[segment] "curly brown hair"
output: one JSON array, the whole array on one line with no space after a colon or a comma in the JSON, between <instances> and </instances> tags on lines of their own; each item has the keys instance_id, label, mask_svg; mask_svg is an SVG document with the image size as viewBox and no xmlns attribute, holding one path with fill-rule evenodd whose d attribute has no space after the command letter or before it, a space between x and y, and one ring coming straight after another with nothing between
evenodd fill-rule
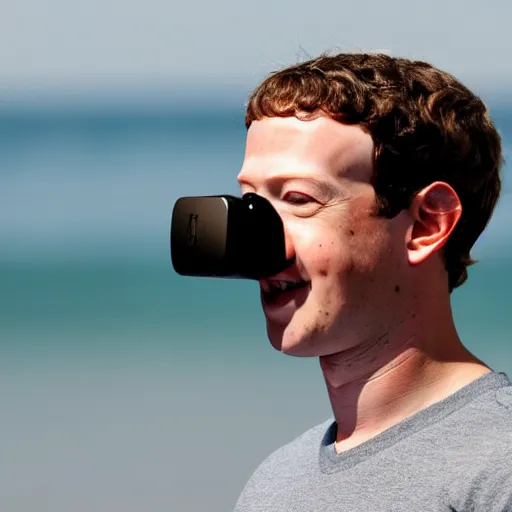
<instances>
[{"instance_id":1,"label":"curly brown hair","mask_svg":"<svg viewBox=\"0 0 512 512\"><path fill-rule=\"evenodd\" d=\"M483 102L453 76L425 62L393 57L381 54L340 54L332 56L325 55L273 73L256 88L250 97L246 111L245 124L248 129L252 122L267 117L295 117L321 112L342 123L359 125L372 136L375 145L373 183L378 200L378 214L391 218L407 207L416 193L432 182L443 181L451 185L458 195L463 209L460 220L444 248L444 256L450 292L465 282L468 276L467 267L474 263L470 250L488 223L501 192L500 171L503 161L500 137Z\"/></svg>"}]
</instances>

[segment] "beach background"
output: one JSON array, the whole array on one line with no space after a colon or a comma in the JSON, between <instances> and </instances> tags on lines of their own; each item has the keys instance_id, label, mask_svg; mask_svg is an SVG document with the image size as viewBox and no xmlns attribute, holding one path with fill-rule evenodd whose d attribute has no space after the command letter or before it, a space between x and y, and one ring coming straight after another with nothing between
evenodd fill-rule
<instances>
[{"instance_id":1,"label":"beach background","mask_svg":"<svg viewBox=\"0 0 512 512\"><path fill-rule=\"evenodd\" d=\"M506 159L512 148L512 103L508 94L512 73L499 58L512 48L504 46L505 21L512 8L501 1L485 8L481 4L454 2L450 12L432 28L429 15L416 25L396 24L392 36L377 18L393 21L398 14L417 21L417 13L396 1L370 19L361 34L341 16L349 8L360 21L364 7L324 3L313 12L301 3L283 26L279 21L287 9L275 6L271 20L265 17L266 2L256 14L228 1L217 9L202 5L199 26L192 5L170 7L161 2L112 4L100 14L94 6L54 0L44 10L32 0L8 9L0 52L0 309L0 510L7 512L230 511L250 474L271 451L331 415L317 360L288 358L275 352L267 341L256 282L179 277L171 267L169 247L170 214L175 200L182 195L239 194L236 177L244 155L244 102L251 89L268 72L306 57L303 46L312 54L335 47L351 50L391 47L391 53L427 59L457 74L483 96L503 138ZM462 338L471 350L496 370L512 374L511 308L512 266L512 183L510 165L504 168L504 192L492 221L473 252L479 263L470 269L470 280L453 294L455 318ZM323 20L321 7L337 9L341 21ZM457 9L466 9L466 23L453 29ZM255 27L267 27L265 36L247 25L249 15ZM474 40L476 30L485 31L478 45Z\"/></svg>"}]
</instances>

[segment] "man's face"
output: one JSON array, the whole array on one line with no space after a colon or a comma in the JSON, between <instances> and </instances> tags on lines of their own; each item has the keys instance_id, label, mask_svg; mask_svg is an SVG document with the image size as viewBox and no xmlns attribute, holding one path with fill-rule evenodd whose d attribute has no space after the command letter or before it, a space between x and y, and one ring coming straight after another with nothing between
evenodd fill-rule
<instances>
[{"instance_id":1,"label":"man's face","mask_svg":"<svg viewBox=\"0 0 512 512\"><path fill-rule=\"evenodd\" d=\"M295 118L271 118L253 122L248 132L245 157L239 179L243 193L255 192L267 198L280 214L285 227L288 257L295 256L294 265L268 280L260 280L262 300L270 341L276 349L296 356L320 356L338 352L382 336L393 319L393 312L407 283L406 231L410 228L410 218L402 214L391 220L376 216L376 196L370 180L372 174L373 144L371 137L359 127L344 125L324 116L308 121L302 121ZM283 281L293 282L284 292L279 289Z\"/></svg>"}]
</instances>

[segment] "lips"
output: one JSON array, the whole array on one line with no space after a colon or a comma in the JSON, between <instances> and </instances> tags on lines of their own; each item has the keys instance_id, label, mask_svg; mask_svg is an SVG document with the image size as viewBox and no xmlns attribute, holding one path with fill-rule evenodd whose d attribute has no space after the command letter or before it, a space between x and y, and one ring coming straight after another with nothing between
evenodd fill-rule
<instances>
[{"instance_id":1,"label":"lips","mask_svg":"<svg viewBox=\"0 0 512 512\"><path fill-rule=\"evenodd\" d=\"M287 311L291 313L304 301L311 282L298 278L282 277L278 278L266 279L260 281L263 306L267 315L274 316L280 309L280 317Z\"/></svg>"},{"instance_id":2,"label":"lips","mask_svg":"<svg viewBox=\"0 0 512 512\"><path fill-rule=\"evenodd\" d=\"M261 285L262 291L266 294L277 294L291 291L309 284L309 282L304 280L296 280L298 281L286 280L268 279L266 280L262 280Z\"/></svg>"}]
</instances>

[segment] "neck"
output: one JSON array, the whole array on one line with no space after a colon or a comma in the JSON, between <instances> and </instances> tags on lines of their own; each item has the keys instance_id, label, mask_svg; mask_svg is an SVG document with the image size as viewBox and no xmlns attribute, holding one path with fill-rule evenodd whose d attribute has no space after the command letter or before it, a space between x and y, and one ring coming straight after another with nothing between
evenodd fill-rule
<instances>
[{"instance_id":1,"label":"neck","mask_svg":"<svg viewBox=\"0 0 512 512\"><path fill-rule=\"evenodd\" d=\"M447 397L490 370L464 347L458 337L449 306L445 314L425 316L429 321L421 322L422 315L415 315L414 322L402 322L392 330L382 333L352 349L322 357L320 361L337 425L336 451L341 452L357 446L419 411Z\"/></svg>"}]
</instances>

